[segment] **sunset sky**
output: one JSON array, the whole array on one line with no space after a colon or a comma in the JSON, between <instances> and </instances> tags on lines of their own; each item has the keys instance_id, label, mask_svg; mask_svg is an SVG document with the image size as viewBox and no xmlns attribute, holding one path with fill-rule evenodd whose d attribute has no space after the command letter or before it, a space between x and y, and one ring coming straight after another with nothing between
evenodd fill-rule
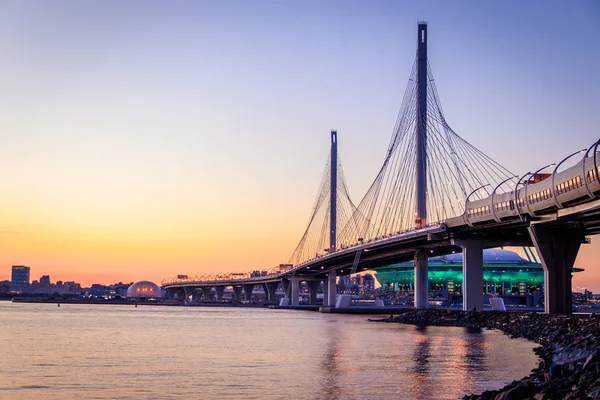
<instances>
[{"instance_id":1,"label":"sunset sky","mask_svg":"<svg viewBox=\"0 0 600 400\"><path fill-rule=\"evenodd\" d=\"M48 273L52 280L75 280L85 285L146 279L158 282L172 275L266 269L288 260L304 230L329 150L329 130L338 129L340 154L353 199L358 203L381 166L415 56L417 20L428 21L430 63L447 120L458 134L517 175L534 170L590 145L600 137L600 3L596 1L461 1L56 1L50 2L14 0L0 3L0 260L0 280L9 279L11 264L30 265L33 280ZM587 270L575 277L574 284L600 291L600 236L581 250L576 265Z\"/></svg>"}]
</instances>

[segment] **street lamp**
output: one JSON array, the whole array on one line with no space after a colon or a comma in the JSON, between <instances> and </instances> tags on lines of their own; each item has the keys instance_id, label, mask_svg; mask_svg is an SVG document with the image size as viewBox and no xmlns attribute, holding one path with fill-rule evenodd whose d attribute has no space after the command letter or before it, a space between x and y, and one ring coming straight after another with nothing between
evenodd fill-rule
<instances>
[{"instance_id":1,"label":"street lamp","mask_svg":"<svg viewBox=\"0 0 600 400\"><path fill-rule=\"evenodd\" d=\"M475 193L479 190L487 186L490 186L490 184L485 184L475 189L466 197L465 204L465 213L466 217L465 222L468 224L466 225L472 226L472 225L469 220L469 216L467 206L469 202L469 198Z\"/></svg>"},{"instance_id":2,"label":"street lamp","mask_svg":"<svg viewBox=\"0 0 600 400\"><path fill-rule=\"evenodd\" d=\"M531 179L528 179L526 184L525 185L525 202L530 215L535 216L530 207L528 195L528 188L529 184L531 181ZM552 163L541 168L532 174L533 179L535 180L535 176L541 171L551 166L557 165L555 164L557 163Z\"/></svg>"},{"instance_id":3,"label":"street lamp","mask_svg":"<svg viewBox=\"0 0 600 400\"><path fill-rule=\"evenodd\" d=\"M531 175L531 172L527 172L520 178L519 179L515 187L515 206L518 213L519 219L522 221L524 221L523 217L521 213L521 210L519 206L519 200L518 196L519 192L518 186L519 186L521 182L526 176Z\"/></svg>"},{"instance_id":4,"label":"street lamp","mask_svg":"<svg viewBox=\"0 0 600 400\"><path fill-rule=\"evenodd\" d=\"M510 180L519 177L517 176L511 176L503 181L495 187L492 193L491 198L491 202L492 210L494 218L497 222L500 222L500 220L497 216L496 210L494 206L494 196L498 188L505 183Z\"/></svg>"},{"instance_id":5,"label":"street lamp","mask_svg":"<svg viewBox=\"0 0 600 400\"><path fill-rule=\"evenodd\" d=\"M563 207L558 201L556 196L555 177L556 172L560 166L562 164L570 158L575 155L586 151L588 149L583 149L578 151L571 154L565 158L559 163L556 166L553 171L552 176L552 193L556 204L559 209L562 209ZM583 178L585 179L585 175Z\"/></svg>"},{"instance_id":6,"label":"street lamp","mask_svg":"<svg viewBox=\"0 0 600 400\"><path fill-rule=\"evenodd\" d=\"M582 166L583 172L582 170L582 175L585 184L586 190L590 199L594 199L596 197L589 187L589 183L594 180L597 180L600 184L600 176L598 176L598 169L596 163L596 152L597 148L600 143L600 138L593 145L589 147L585 154L583 158ZM594 154L594 163L592 172L591 176L587 177L586 163L589 153L593 148Z\"/></svg>"}]
</instances>

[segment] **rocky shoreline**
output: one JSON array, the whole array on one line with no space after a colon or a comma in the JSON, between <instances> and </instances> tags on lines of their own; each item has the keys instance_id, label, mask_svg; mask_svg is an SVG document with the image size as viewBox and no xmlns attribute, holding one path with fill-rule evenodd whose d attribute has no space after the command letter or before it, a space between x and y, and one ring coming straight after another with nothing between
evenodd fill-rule
<instances>
[{"instance_id":1,"label":"rocky shoreline","mask_svg":"<svg viewBox=\"0 0 600 400\"><path fill-rule=\"evenodd\" d=\"M498 329L513 338L522 337L540 344L534 351L541 359L538 367L532 370L531 375L511 383L499 390L486 391L478 395L467 395L463 399L481 399L510 400L533 399L537 400L552 399L600 399L600 318L584 316L562 316L531 313L487 312L469 312L445 310L415 310L396 316L371 321L420 325L476 327Z\"/></svg>"}]
</instances>

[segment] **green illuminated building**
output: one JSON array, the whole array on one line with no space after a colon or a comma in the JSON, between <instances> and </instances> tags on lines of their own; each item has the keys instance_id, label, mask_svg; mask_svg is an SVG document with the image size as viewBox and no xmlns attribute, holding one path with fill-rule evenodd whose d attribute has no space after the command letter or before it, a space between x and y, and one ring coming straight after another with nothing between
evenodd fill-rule
<instances>
[{"instance_id":1,"label":"green illuminated building","mask_svg":"<svg viewBox=\"0 0 600 400\"><path fill-rule=\"evenodd\" d=\"M535 305L541 301L541 292L543 288L544 275L542 266L531 253L533 260L522 258L517 252L501 249L488 249L483 251L483 293L487 295L500 295L504 298L514 297L507 303ZM447 298L451 302L460 301L461 287L463 277L462 270L462 252L429 258L429 291ZM413 262L404 263L377 268L375 277L382 286L392 288L397 291L408 293L413 292L414 276ZM523 299L530 295L536 297L530 301ZM572 272L578 272L583 270L574 268ZM519 301L516 297L523 298Z\"/></svg>"}]
</instances>

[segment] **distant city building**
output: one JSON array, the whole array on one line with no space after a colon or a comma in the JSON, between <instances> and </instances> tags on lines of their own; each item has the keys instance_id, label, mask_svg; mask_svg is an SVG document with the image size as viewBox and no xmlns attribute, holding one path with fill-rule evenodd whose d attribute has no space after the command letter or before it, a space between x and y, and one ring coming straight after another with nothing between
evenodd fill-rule
<instances>
[{"instance_id":1,"label":"distant city building","mask_svg":"<svg viewBox=\"0 0 600 400\"><path fill-rule=\"evenodd\" d=\"M90 294L94 297L106 297L110 296L111 289L110 286L106 285L98 284L92 284L90 290Z\"/></svg>"},{"instance_id":2,"label":"distant city building","mask_svg":"<svg viewBox=\"0 0 600 400\"><path fill-rule=\"evenodd\" d=\"M88 294L94 297L116 298L123 297L127 296L127 290L134 282L128 283L118 282L120 283L114 283L111 285L102 285L98 283L94 283L89 289L86 289Z\"/></svg>"},{"instance_id":3,"label":"distant city building","mask_svg":"<svg viewBox=\"0 0 600 400\"><path fill-rule=\"evenodd\" d=\"M128 283L124 283L120 282L119 283L111 285L113 296L119 296L124 298L126 297L128 288L134 283L132 282Z\"/></svg>"},{"instance_id":4,"label":"distant city building","mask_svg":"<svg viewBox=\"0 0 600 400\"><path fill-rule=\"evenodd\" d=\"M32 294L45 294L49 295L58 294L81 294L81 288L80 284L72 281L66 282L59 281L55 284L52 283L49 275L43 275L39 280L35 280L30 284L28 289L24 292Z\"/></svg>"},{"instance_id":5,"label":"distant city building","mask_svg":"<svg viewBox=\"0 0 600 400\"><path fill-rule=\"evenodd\" d=\"M349 275L341 276L338 283L338 290L341 292L355 294L364 294L371 291L375 289L375 280L372 274L367 274L357 274L352 276Z\"/></svg>"},{"instance_id":6,"label":"distant city building","mask_svg":"<svg viewBox=\"0 0 600 400\"><path fill-rule=\"evenodd\" d=\"M48 275L44 275L40 277L39 284L39 288L37 292L38 293L49 294L54 293L54 291L50 280L50 276Z\"/></svg>"},{"instance_id":7,"label":"distant city building","mask_svg":"<svg viewBox=\"0 0 600 400\"><path fill-rule=\"evenodd\" d=\"M11 287L12 292L22 293L26 291L30 283L30 267L26 266L16 265L18 266L12 266Z\"/></svg>"},{"instance_id":8,"label":"distant city building","mask_svg":"<svg viewBox=\"0 0 600 400\"><path fill-rule=\"evenodd\" d=\"M55 287L55 291L60 294L72 293L73 294L81 294L82 290L81 286L80 284L73 281L61 282L63 281L56 281L58 282L54 285Z\"/></svg>"},{"instance_id":9,"label":"distant city building","mask_svg":"<svg viewBox=\"0 0 600 400\"><path fill-rule=\"evenodd\" d=\"M49 275L42 275L39 280L30 281L30 267L26 266L12 266L12 276L11 281L4 281L9 283L10 287L8 291L19 294L44 294L48 295L65 294L82 294L82 289L80 284L73 281L69 281L65 282L59 281L55 284L52 283ZM5 293L6 286L0 286L0 293ZM126 286L122 293L125 294ZM4 284L4 282L0 282L0 285Z\"/></svg>"},{"instance_id":10,"label":"distant city building","mask_svg":"<svg viewBox=\"0 0 600 400\"><path fill-rule=\"evenodd\" d=\"M11 286L11 282L7 280L3 280L5 281L0 281L0 294L6 294L11 291L10 290Z\"/></svg>"},{"instance_id":11,"label":"distant city building","mask_svg":"<svg viewBox=\"0 0 600 400\"><path fill-rule=\"evenodd\" d=\"M30 285L26 292L33 294L51 294L56 292L54 285L51 284L50 277L49 275L45 275L40 277L39 281L35 279Z\"/></svg>"},{"instance_id":12,"label":"distant city building","mask_svg":"<svg viewBox=\"0 0 600 400\"><path fill-rule=\"evenodd\" d=\"M128 289L133 283L125 283L119 282L119 283L108 285L96 284L92 284L88 291L91 296L96 297L112 298L125 297Z\"/></svg>"},{"instance_id":13,"label":"distant city building","mask_svg":"<svg viewBox=\"0 0 600 400\"><path fill-rule=\"evenodd\" d=\"M363 290L366 291L374 290L375 286L375 279L373 275L369 274L366 274L362 276L362 282Z\"/></svg>"}]
</instances>

